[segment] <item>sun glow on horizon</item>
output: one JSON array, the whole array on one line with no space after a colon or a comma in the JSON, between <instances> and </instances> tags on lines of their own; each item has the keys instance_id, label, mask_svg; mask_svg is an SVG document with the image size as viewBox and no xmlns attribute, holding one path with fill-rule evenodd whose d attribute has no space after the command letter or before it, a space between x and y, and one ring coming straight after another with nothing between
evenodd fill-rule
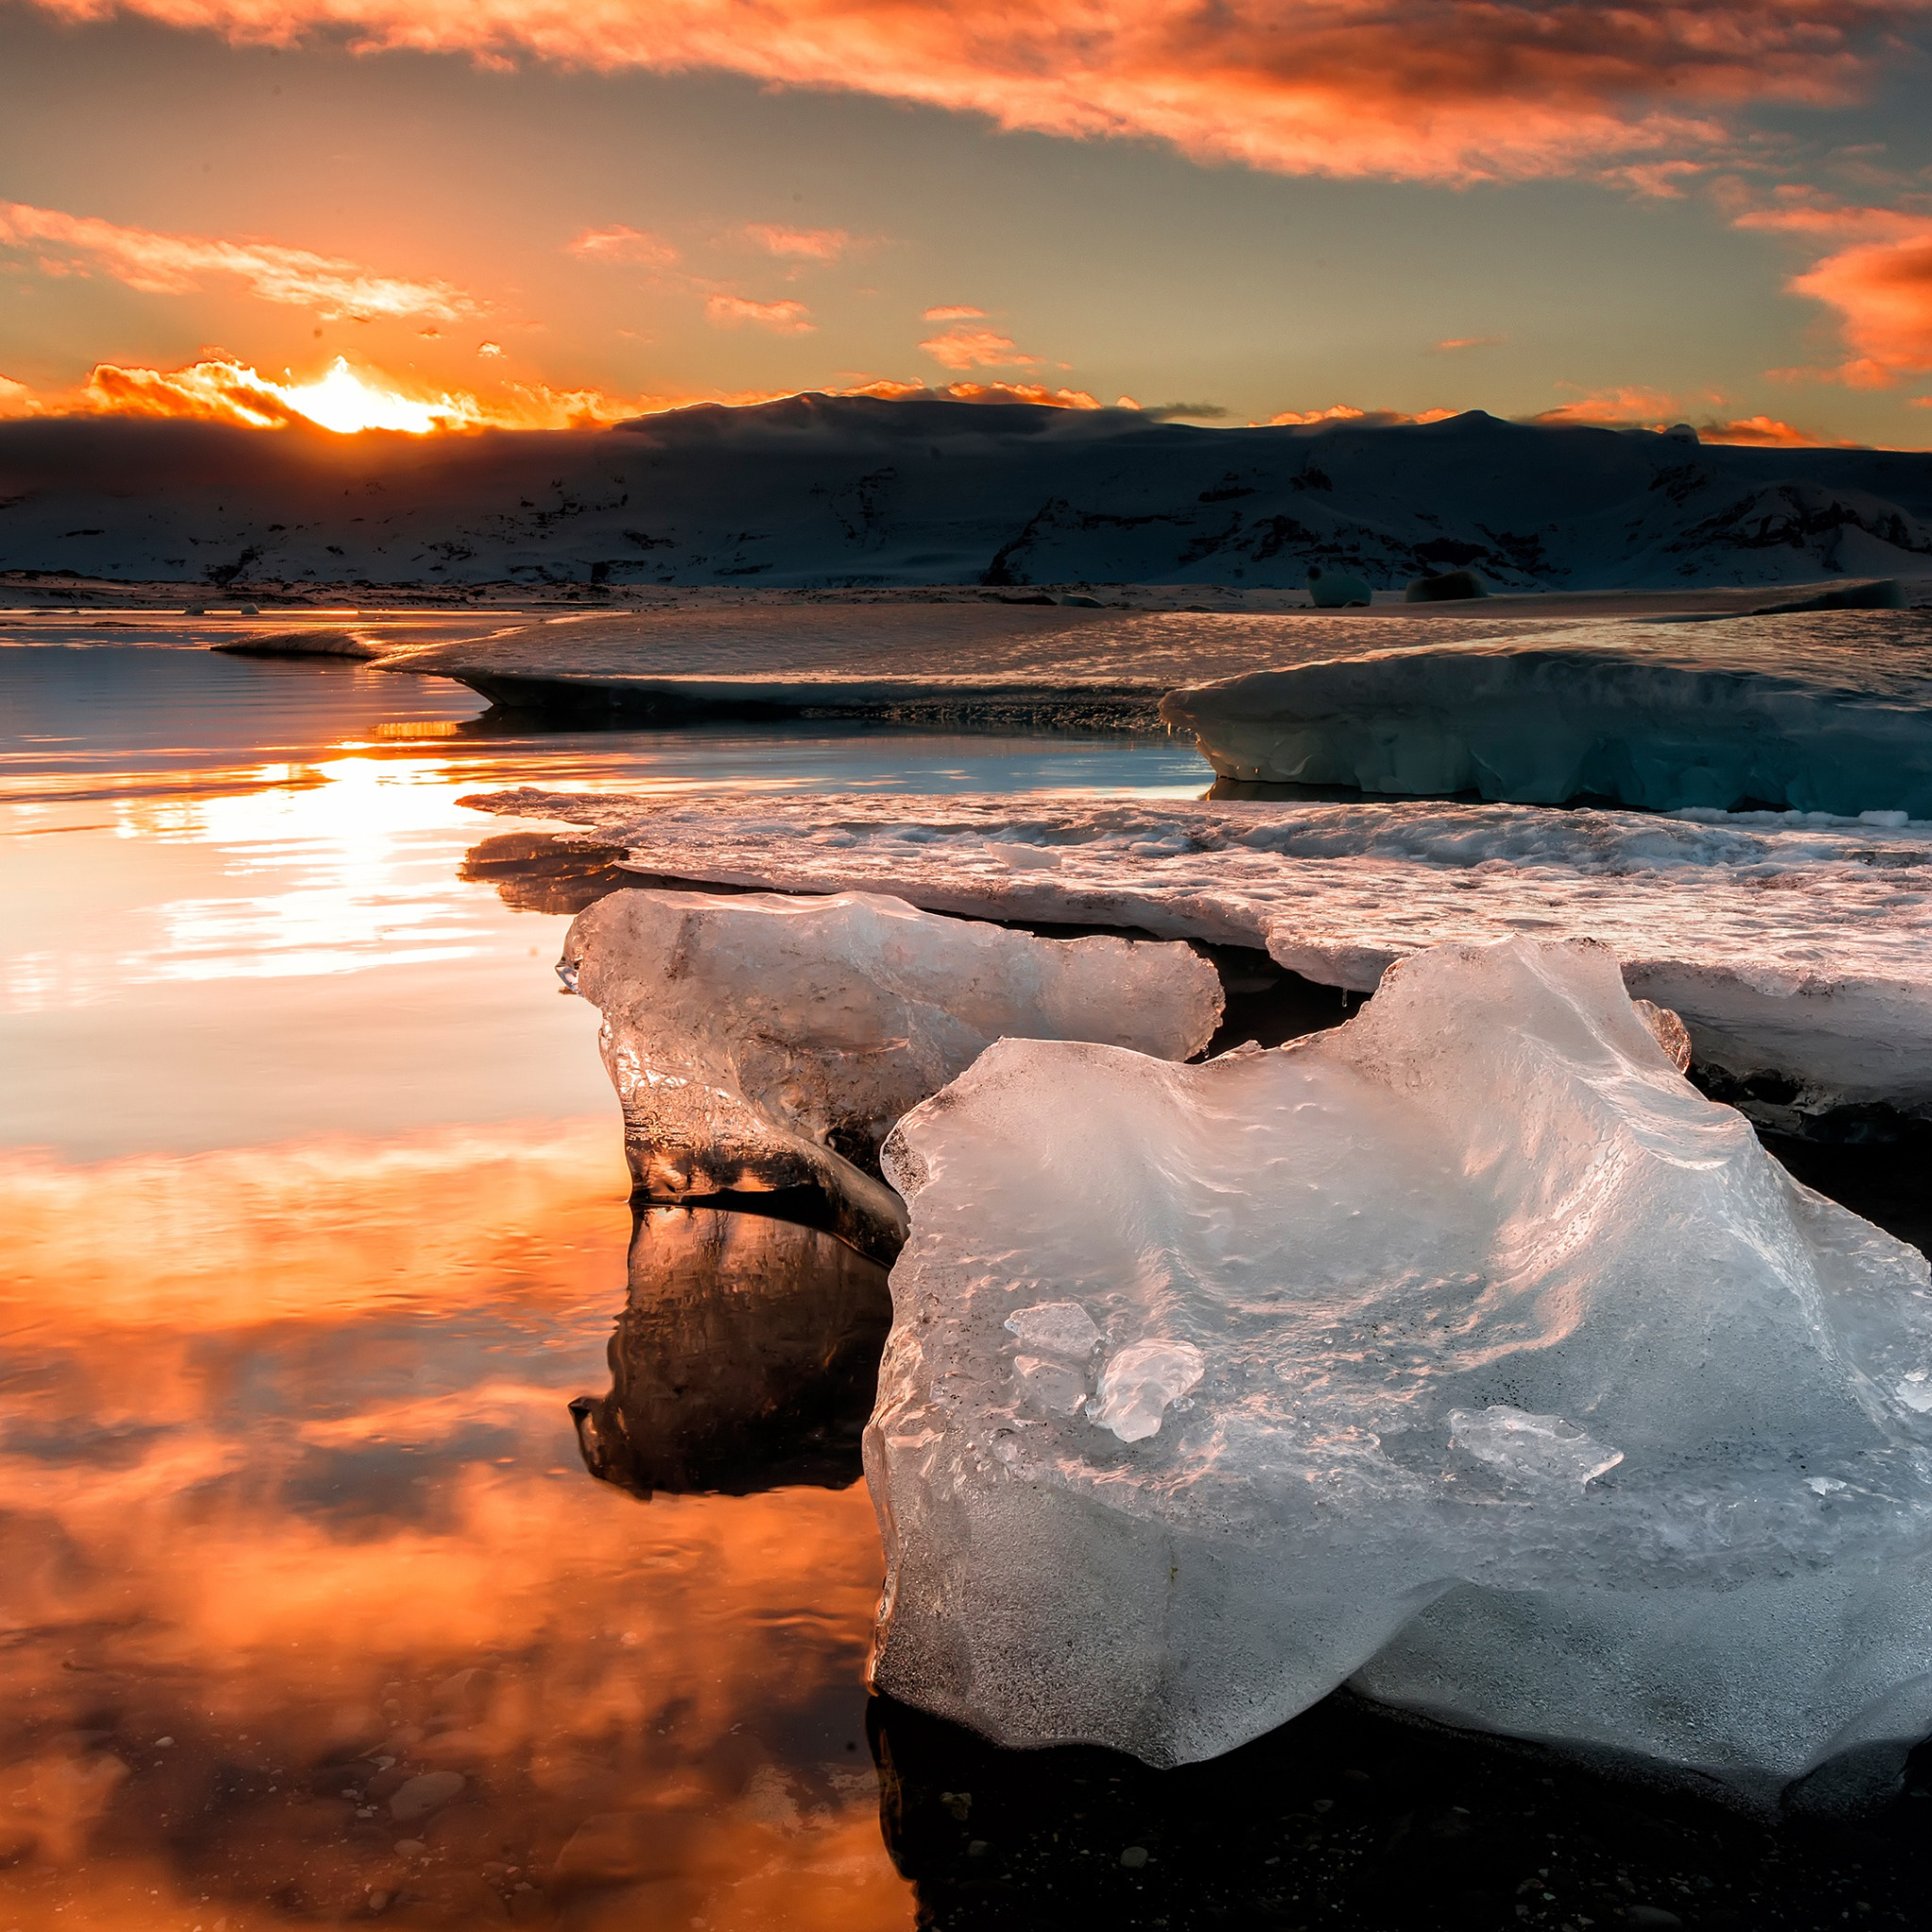
<instances>
[{"instance_id":1,"label":"sun glow on horizon","mask_svg":"<svg viewBox=\"0 0 1932 1932\"><path fill-rule=\"evenodd\" d=\"M284 428L304 422L342 436L374 429L425 436L432 431L489 427L497 420L471 394L444 392L429 398L408 395L378 375L359 373L339 355L322 376L310 382L273 381L244 362L211 358L172 372L103 362L95 367L77 401L86 412L223 422L250 428ZM47 413L64 413L57 403ZM533 410L509 413L539 415Z\"/></svg>"},{"instance_id":2,"label":"sun glow on horizon","mask_svg":"<svg viewBox=\"0 0 1932 1932\"><path fill-rule=\"evenodd\" d=\"M337 434L351 434L373 428L422 435L440 429L472 426L480 423L483 415L473 397L445 394L434 401L421 401L373 385L351 369L345 358L339 356L320 381L305 385L262 384L306 419Z\"/></svg>"},{"instance_id":3,"label":"sun glow on horizon","mask_svg":"<svg viewBox=\"0 0 1932 1932\"><path fill-rule=\"evenodd\" d=\"M556 388L541 381L505 381L482 397L466 391L412 395L376 370L358 370L339 355L322 376L308 382L271 380L246 362L212 355L175 370L107 362L97 363L79 391L43 395L0 376L0 417L100 415L200 421L265 431L307 425L344 436L374 430L412 435L495 430L553 431L594 429L649 415L698 407L744 408L811 393L888 401L913 398L1037 404L1091 410L1102 406L1089 391L1031 382L958 381L935 387L921 379L871 378L810 392L785 389L612 395L593 387Z\"/></svg>"}]
</instances>

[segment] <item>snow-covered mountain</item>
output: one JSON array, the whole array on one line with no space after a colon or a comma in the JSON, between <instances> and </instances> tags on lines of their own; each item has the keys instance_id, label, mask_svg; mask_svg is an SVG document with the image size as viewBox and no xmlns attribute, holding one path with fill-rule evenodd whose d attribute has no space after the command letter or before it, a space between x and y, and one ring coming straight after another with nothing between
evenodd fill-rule
<instances>
[{"instance_id":1,"label":"snow-covered mountain","mask_svg":"<svg viewBox=\"0 0 1932 1932\"><path fill-rule=\"evenodd\" d=\"M1427 571L1468 564L1502 588L1577 589L1790 582L1831 575L1932 575L1932 454L1700 445L1689 429L1660 433L1516 425L1474 412L1431 425L1356 424L1227 429L1167 423L1140 412L806 395L754 408L697 407L598 431L424 438L101 419L34 420L0 425L0 569L244 590L323 585L729 584L755 587L1142 582L1300 585L1311 562L1353 571L1388 589Z\"/></svg>"}]
</instances>

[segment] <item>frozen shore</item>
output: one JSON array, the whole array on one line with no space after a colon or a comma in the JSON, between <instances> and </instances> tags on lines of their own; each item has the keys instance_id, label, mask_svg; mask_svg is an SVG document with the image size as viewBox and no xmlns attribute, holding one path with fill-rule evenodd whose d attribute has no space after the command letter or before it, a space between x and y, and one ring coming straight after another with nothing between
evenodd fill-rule
<instances>
[{"instance_id":1,"label":"frozen shore","mask_svg":"<svg viewBox=\"0 0 1932 1932\"><path fill-rule=\"evenodd\" d=\"M931 910L1032 923L1068 922L1264 948L1280 963L1321 984L1369 991L1391 962L1442 941L1513 936L1600 938L1617 955L1629 991L1682 1014L1701 1066L1766 1096L1758 1116L1793 1132L1832 1109L1875 1106L1932 1118L1932 826L1887 814L1871 823L1779 814L1675 816L1437 804L1304 805L1042 797L735 796L670 799L523 790L471 798L483 811L559 820L626 850L638 870L672 878L808 893L885 892Z\"/></svg>"}]
</instances>

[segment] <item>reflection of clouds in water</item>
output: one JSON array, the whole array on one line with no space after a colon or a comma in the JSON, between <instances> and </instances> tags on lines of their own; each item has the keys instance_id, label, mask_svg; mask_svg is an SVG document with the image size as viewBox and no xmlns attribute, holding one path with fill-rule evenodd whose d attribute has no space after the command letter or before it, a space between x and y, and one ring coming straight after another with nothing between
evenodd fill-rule
<instances>
[{"instance_id":1,"label":"reflection of clouds in water","mask_svg":"<svg viewBox=\"0 0 1932 1932\"><path fill-rule=\"evenodd\" d=\"M576 1469L567 1396L604 1382L602 1350L622 1297L628 1223L611 1125L526 1124L75 1167L25 1155L0 1168L0 1208L20 1261L0 1303L8 1406L0 1427L0 1507L8 1554L0 1618L21 1637L0 1656L0 1803L5 1924L40 1924L58 1903L105 1923L254 1925L366 1907L384 1890L434 1924L550 1919L560 1903L577 1923L890 1925L910 1915L878 1840L858 1679L879 1563L863 1488L638 1502ZM461 1792L422 1818L402 1819L392 1800L405 1776L460 1773Z\"/></svg>"}]
</instances>

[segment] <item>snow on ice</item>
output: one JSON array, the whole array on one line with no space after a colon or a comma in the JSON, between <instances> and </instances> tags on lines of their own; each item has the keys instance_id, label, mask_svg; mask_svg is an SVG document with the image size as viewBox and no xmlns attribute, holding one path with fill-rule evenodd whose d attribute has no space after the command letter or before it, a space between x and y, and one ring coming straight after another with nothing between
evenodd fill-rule
<instances>
[{"instance_id":1,"label":"snow on ice","mask_svg":"<svg viewBox=\"0 0 1932 1932\"><path fill-rule=\"evenodd\" d=\"M1821 1109L1876 1103L1932 1117L1932 827L1889 812L1851 821L1792 814L1653 814L1424 803L1334 805L1000 796L659 799L521 790L470 800L486 810L569 821L628 849L639 868L670 877L802 892L883 892L935 910L1017 921L1085 923L1265 948L1283 965L1321 984L1372 991L1390 962L1439 942L1522 936L1599 938L1615 952L1630 991L1674 1010L1689 1027L1698 1066L1734 1080L1785 1083L1753 1105L1758 1118L1797 1132Z\"/></svg>"},{"instance_id":2,"label":"snow on ice","mask_svg":"<svg viewBox=\"0 0 1932 1932\"><path fill-rule=\"evenodd\" d=\"M1177 689L1163 699L1161 717L1192 732L1217 774L1238 779L1352 787L1384 794L1457 794L1555 805L1588 796L1649 809L1763 808L1840 813L1890 808L1932 817L1932 625L1924 615L1874 613L1834 617L1739 619L1696 625L1603 625L1514 639L1444 642L1433 648L1358 653Z\"/></svg>"},{"instance_id":3,"label":"snow on ice","mask_svg":"<svg viewBox=\"0 0 1932 1932\"><path fill-rule=\"evenodd\" d=\"M883 1160L911 1212L866 1460L889 1556L873 1672L878 1688L1017 1746L1086 1740L1167 1765L1217 1756L1277 1725L1340 1685L1434 1719L1681 1774L1763 1804L1825 1764L1849 1786L1883 1781L1932 1723L1932 1302L1923 1257L1788 1177L1740 1117L1685 1082L1628 999L1607 948L1519 940L1442 947L1402 963L1360 1014L1338 1029L1186 1067L1097 1045L1003 1040L893 1131Z\"/></svg>"},{"instance_id":4,"label":"snow on ice","mask_svg":"<svg viewBox=\"0 0 1932 1932\"><path fill-rule=\"evenodd\" d=\"M901 900L851 893L814 899L632 891L604 896L572 923L558 970L567 985L601 1008L600 1046L625 1112L626 1149L638 1185L648 1199L685 1203L719 1194L812 1187L830 1204L835 1229L863 1251L891 1258L905 1225L900 1200L876 1178L876 1145L897 1118L956 1075L1000 1035L1104 1041L1166 1058L1185 1058L1205 1047L1219 1021L1223 998L1215 969L1187 947L1098 937L1061 941L922 913Z\"/></svg>"}]
</instances>

